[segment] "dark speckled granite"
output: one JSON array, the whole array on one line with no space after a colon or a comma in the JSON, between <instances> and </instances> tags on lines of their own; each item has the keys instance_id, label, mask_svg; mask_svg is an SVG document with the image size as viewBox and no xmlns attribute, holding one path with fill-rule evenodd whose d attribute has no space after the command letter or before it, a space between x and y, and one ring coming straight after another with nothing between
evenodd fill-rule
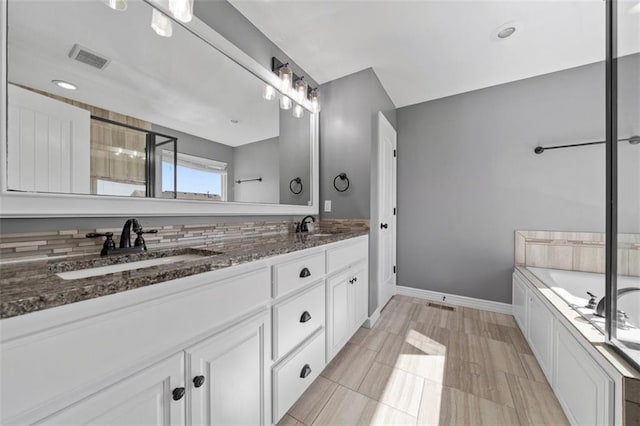
<instances>
[{"instance_id":1,"label":"dark speckled granite","mask_svg":"<svg viewBox=\"0 0 640 426\"><path fill-rule=\"evenodd\" d=\"M91 255L67 261L39 261L5 265L0 265L0 318L8 318L54 307L138 288L269 257L293 252L367 234L367 230L361 230L317 235L282 234L258 238L248 238L194 247L178 247L174 249L153 250L142 254L130 255L119 258L103 258L97 255ZM201 258L169 264L75 280L63 280L55 274L59 272L113 264L115 260L127 262L187 253L202 254Z\"/></svg>"}]
</instances>

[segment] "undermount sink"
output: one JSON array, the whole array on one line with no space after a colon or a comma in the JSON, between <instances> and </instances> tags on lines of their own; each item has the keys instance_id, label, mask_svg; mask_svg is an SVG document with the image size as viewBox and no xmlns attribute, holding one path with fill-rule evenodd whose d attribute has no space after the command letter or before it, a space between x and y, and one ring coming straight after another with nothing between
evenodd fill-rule
<instances>
[{"instance_id":1,"label":"undermount sink","mask_svg":"<svg viewBox=\"0 0 640 426\"><path fill-rule=\"evenodd\" d=\"M65 265L64 270L56 273L57 276L65 280L69 280L80 279L127 271L140 269L180 262L195 260L220 253L211 251L201 250L190 250L176 250L172 252L156 253L145 253L134 256L128 256L120 258L102 258L92 265L81 263L77 265ZM138 257L142 260L133 260ZM106 264L102 262L110 262ZM118 263L111 263L114 261Z\"/></svg>"}]
</instances>

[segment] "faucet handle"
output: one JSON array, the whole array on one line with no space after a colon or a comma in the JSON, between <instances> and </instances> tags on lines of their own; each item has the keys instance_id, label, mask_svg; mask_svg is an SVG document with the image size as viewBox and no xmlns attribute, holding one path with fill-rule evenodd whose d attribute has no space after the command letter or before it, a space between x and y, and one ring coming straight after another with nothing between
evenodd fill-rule
<instances>
[{"instance_id":1,"label":"faucet handle","mask_svg":"<svg viewBox=\"0 0 640 426\"><path fill-rule=\"evenodd\" d=\"M88 238L93 238L106 237L103 246L101 253L102 256L107 256L108 252L116 249L115 243L113 239L113 232L106 232L104 233L87 233L86 236Z\"/></svg>"},{"instance_id":2,"label":"faucet handle","mask_svg":"<svg viewBox=\"0 0 640 426\"><path fill-rule=\"evenodd\" d=\"M145 250L147 250L146 243L143 237L141 236L144 234L154 234L158 232L158 230L156 229L144 231L141 226L139 229L134 232L138 235L134 243L134 247L138 247L142 246Z\"/></svg>"},{"instance_id":3,"label":"faucet handle","mask_svg":"<svg viewBox=\"0 0 640 426\"><path fill-rule=\"evenodd\" d=\"M86 234L86 238L92 238L107 237L108 239L112 237L114 233L110 232L106 232L104 233L88 233Z\"/></svg>"}]
</instances>

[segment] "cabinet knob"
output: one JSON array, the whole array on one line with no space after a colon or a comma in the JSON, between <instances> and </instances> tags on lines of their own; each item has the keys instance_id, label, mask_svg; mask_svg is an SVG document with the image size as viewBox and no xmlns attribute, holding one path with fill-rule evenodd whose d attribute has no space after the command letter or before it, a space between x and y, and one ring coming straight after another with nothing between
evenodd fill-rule
<instances>
[{"instance_id":1,"label":"cabinet knob","mask_svg":"<svg viewBox=\"0 0 640 426\"><path fill-rule=\"evenodd\" d=\"M204 383L205 381L205 377L202 375L197 375L193 380L194 386L197 388L201 387Z\"/></svg>"},{"instance_id":2,"label":"cabinet knob","mask_svg":"<svg viewBox=\"0 0 640 426\"><path fill-rule=\"evenodd\" d=\"M384 223L381 223L380 227L382 228L380 229L386 229L388 228L388 224Z\"/></svg>"},{"instance_id":3,"label":"cabinet knob","mask_svg":"<svg viewBox=\"0 0 640 426\"><path fill-rule=\"evenodd\" d=\"M300 376L300 378L306 378L312 371L309 365L307 364L305 364L301 371Z\"/></svg>"},{"instance_id":4,"label":"cabinet knob","mask_svg":"<svg viewBox=\"0 0 640 426\"><path fill-rule=\"evenodd\" d=\"M173 400L177 401L181 399L182 399L185 394L185 388L183 387L176 387L172 392Z\"/></svg>"},{"instance_id":5,"label":"cabinet knob","mask_svg":"<svg viewBox=\"0 0 640 426\"><path fill-rule=\"evenodd\" d=\"M357 282L357 277L354 277L353 280L355 282Z\"/></svg>"},{"instance_id":6,"label":"cabinet knob","mask_svg":"<svg viewBox=\"0 0 640 426\"><path fill-rule=\"evenodd\" d=\"M301 271L299 275L300 278L305 278L310 276L311 274L310 270L308 268L304 267Z\"/></svg>"},{"instance_id":7,"label":"cabinet knob","mask_svg":"<svg viewBox=\"0 0 640 426\"><path fill-rule=\"evenodd\" d=\"M350 279L349 282L351 284L353 284L356 280L355 276L354 278Z\"/></svg>"},{"instance_id":8,"label":"cabinet knob","mask_svg":"<svg viewBox=\"0 0 640 426\"><path fill-rule=\"evenodd\" d=\"M304 311L301 316L300 321L301 323L305 323L309 321L311 318L311 316L309 312L308 311Z\"/></svg>"}]
</instances>

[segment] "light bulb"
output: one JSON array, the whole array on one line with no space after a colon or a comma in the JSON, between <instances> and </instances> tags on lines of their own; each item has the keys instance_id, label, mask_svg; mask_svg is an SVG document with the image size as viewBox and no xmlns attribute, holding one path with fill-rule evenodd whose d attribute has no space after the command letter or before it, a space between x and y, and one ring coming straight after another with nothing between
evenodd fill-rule
<instances>
[{"instance_id":1,"label":"light bulb","mask_svg":"<svg viewBox=\"0 0 640 426\"><path fill-rule=\"evenodd\" d=\"M295 118L302 118L304 115L304 111L303 107L297 104L296 105L293 110L293 113L292 113Z\"/></svg>"},{"instance_id":2,"label":"light bulb","mask_svg":"<svg viewBox=\"0 0 640 426\"><path fill-rule=\"evenodd\" d=\"M310 99L312 112L316 113L321 111L320 110L319 94L316 88L311 93Z\"/></svg>"},{"instance_id":3,"label":"light bulb","mask_svg":"<svg viewBox=\"0 0 640 426\"><path fill-rule=\"evenodd\" d=\"M276 95L276 92L273 86L269 85L265 85L263 88L262 94L263 98L270 101L271 100L275 99Z\"/></svg>"},{"instance_id":4,"label":"light bulb","mask_svg":"<svg viewBox=\"0 0 640 426\"><path fill-rule=\"evenodd\" d=\"M193 0L169 0L169 9L175 18L182 22L187 23L191 21L193 17Z\"/></svg>"},{"instance_id":5,"label":"light bulb","mask_svg":"<svg viewBox=\"0 0 640 426\"><path fill-rule=\"evenodd\" d=\"M127 8L127 0L103 0L104 3L109 7L117 11L125 11Z\"/></svg>"},{"instance_id":6,"label":"light bulb","mask_svg":"<svg viewBox=\"0 0 640 426\"><path fill-rule=\"evenodd\" d=\"M288 64L284 64L279 70L278 75L279 73L280 80L281 90L286 93L291 89L292 85L292 81L293 75L292 70L288 66Z\"/></svg>"},{"instance_id":7,"label":"light bulb","mask_svg":"<svg viewBox=\"0 0 640 426\"><path fill-rule=\"evenodd\" d=\"M154 31L159 35L163 37L172 37L172 23L170 19L166 16L157 10L153 8L152 15L152 21L151 26Z\"/></svg>"},{"instance_id":8,"label":"light bulb","mask_svg":"<svg viewBox=\"0 0 640 426\"><path fill-rule=\"evenodd\" d=\"M307 97L308 84L307 83L303 78L301 78L296 81L295 86L296 96L296 100L299 102L303 102Z\"/></svg>"},{"instance_id":9,"label":"light bulb","mask_svg":"<svg viewBox=\"0 0 640 426\"><path fill-rule=\"evenodd\" d=\"M284 95L283 94L280 98L280 108L284 110L288 110L292 108L292 100L288 97Z\"/></svg>"}]
</instances>

